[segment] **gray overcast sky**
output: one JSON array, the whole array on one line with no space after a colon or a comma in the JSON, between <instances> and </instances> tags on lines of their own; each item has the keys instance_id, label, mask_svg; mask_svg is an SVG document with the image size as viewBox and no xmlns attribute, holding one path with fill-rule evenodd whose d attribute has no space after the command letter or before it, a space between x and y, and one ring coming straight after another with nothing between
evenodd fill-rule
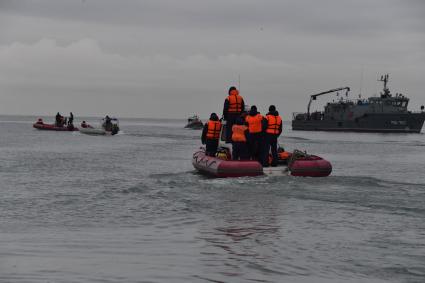
<instances>
[{"instance_id":1,"label":"gray overcast sky","mask_svg":"<svg viewBox=\"0 0 425 283\"><path fill-rule=\"evenodd\" d=\"M363 96L373 95L382 87L376 80L379 74L390 73L390 87L393 92L402 92L411 98L411 110L418 110L425 100L425 0L303 0L291 1L245 0L241 1L223 0L206 1L194 0L110 1L106 0L32 1L0 1L0 114L50 114L73 111L77 115L103 115L107 113L121 117L184 118L195 112L206 118L212 112L220 112L229 86L238 84L238 76L241 75L241 93L249 105L256 104L261 112L265 113L269 104L275 104L287 121L293 111L304 111L310 94L341 86L349 86L353 88L352 97L357 96L362 85Z\"/></svg>"}]
</instances>

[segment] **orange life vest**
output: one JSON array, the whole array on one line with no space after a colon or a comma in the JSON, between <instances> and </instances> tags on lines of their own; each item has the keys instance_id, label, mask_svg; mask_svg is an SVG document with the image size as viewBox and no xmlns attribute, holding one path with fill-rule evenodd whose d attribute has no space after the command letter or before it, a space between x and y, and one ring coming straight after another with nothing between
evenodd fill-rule
<instances>
[{"instance_id":1,"label":"orange life vest","mask_svg":"<svg viewBox=\"0 0 425 283\"><path fill-rule=\"evenodd\" d=\"M284 152L279 152L278 154L278 158L281 160L285 160L289 158L292 154L290 152L282 151Z\"/></svg>"},{"instance_id":2,"label":"orange life vest","mask_svg":"<svg viewBox=\"0 0 425 283\"><path fill-rule=\"evenodd\" d=\"M245 132L248 128L247 126L243 125L233 125L232 130L232 141L235 142L244 142L248 141L246 139Z\"/></svg>"},{"instance_id":3,"label":"orange life vest","mask_svg":"<svg viewBox=\"0 0 425 283\"><path fill-rule=\"evenodd\" d=\"M229 102L228 114L229 113L241 113L243 109L242 108L242 103L243 99L242 96L240 96L238 91L235 89L231 91L229 97L228 95L227 99Z\"/></svg>"},{"instance_id":4,"label":"orange life vest","mask_svg":"<svg viewBox=\"0 0 425 283\"><path fill-rule=\"evenodd\" d=\"M256 116L252 116L250 115L246 116L246 121L248 124L249 133L253 134L254 133L258 133L262 131L262 121L263 117L259 112Z\"/></svg>"},{"instance_id":5,"label":"orange life vest","mask_svg":"<svg viewBox=\"0 0 425 283\"><path fill-rule=\"evenodd\" d=\"M219 121L215 121L209 120L208 125L208 129L206 137L208 139L219 139L220 135L221 127L221 122Z\"/></svg>"},{"instance_id":6,"label":"orange life vest","mask_svg":"<svg viewBox=\"0 0 425 283\"><path fill-rule=\"evenodd\" d=\"M271 134L279 134L279 130L281 123L282 125L282 120L280 116L268 115L267 114L266 118L268 121L268 125L266 131L266 133Z\"/></svg>"}]
</instances>

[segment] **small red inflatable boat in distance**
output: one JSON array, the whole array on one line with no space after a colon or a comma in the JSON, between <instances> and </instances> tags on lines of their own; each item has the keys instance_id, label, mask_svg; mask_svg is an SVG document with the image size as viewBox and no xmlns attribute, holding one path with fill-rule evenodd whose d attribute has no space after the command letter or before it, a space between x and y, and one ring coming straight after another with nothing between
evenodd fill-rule
<instances>
[{"instance_id":1,"label":"small red inflatable boat in distance","mask_svg":"<svg viewBox=\"0 0 425 283\"><path fill-rule=\"evenodd\" d=\"M52 124L46 124L42 122L38 121L37 122L33 124L33 127L40 130L60 131L78 131L79 129L75 127L71 126L57 127L56 125Z\"/></svg>"},{"instance_id":2,"label":"small red inflatable boat in distance","mask_svg":"<svg viewBox=\"0 0 425 283\"><path fill-rule=\"evenodd\" d=\"M255 176L263 175L263 167L259 162L255 161L237 161L225 160L210 156L207 156L203 150L199 150L193 154L192 163L195 168L202 173L208 175L221 178L230 177Z\"/></svg>"}]
</instances>

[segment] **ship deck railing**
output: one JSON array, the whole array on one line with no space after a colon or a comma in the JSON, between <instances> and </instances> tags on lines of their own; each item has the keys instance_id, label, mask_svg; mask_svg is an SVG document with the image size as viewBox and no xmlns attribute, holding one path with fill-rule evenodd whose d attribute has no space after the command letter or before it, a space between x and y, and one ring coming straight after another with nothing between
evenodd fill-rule
<instances>
[{"instance_id":1,"label":"ship deck railing","mask_svg":"<svg viewBox=\"0 0 425 283\"><path fill-rule=\"evenodd\" d=\"M306 120L308 116L307 113L303 112L293 112L292 115L292 119L295 120L296 120L297 117L301 117L301 115L304 116L304 120Z\"/></svg>"},{"instance_id":2,"label":"ship deck railing","mask_svg":"<svg viewBox=\"0 0 425 283\"><path fill-rule=\"evenodd\" d=\"M300 120L304 121L309 120L323 120L323 118L324 112L316 111L309 114L304 112L294 112L292 113L293 117L293 120Z\"/></svg>"}]
</instances>

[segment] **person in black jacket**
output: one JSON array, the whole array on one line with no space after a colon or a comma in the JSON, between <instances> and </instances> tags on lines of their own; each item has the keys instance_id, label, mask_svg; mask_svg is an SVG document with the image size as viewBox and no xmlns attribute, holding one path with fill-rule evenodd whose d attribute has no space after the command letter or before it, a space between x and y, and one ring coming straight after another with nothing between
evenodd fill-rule
<instances>
[{"instance_id":1,"label":"person in black jacket","mask_svg":"<svg viewBox=\"0 0 425 283\"><path fill-rule=\"evenodd\" d=\"M112 131L112 120L107 114L104 119L103 127L105 131Z\"/></svg>"},{"instance_id":2,"label":"person in black jacket","mask_svg":"<svg viewBox=\"0 0 425 283\"><path fill-rule=\"evenodd\" d=\"M56 126L59 127L63 126L62 125L63 118L59 112L58 112L55 117Z\"/></svg>"},{"instance_id":3,"label":"person in black jacket","mask_svg":"<svg viewBox=\"0 0 425 283\"><path fill-rule=\"evenodd\" d=\"M272 159L271 166L277 166L278 162L277 143L278 138L282 132L282 120L279 114L274 105L270 105L269 110L263 122L263 129L265 129L265 138L263 154L262 159L262 163L264 167L269 167L269 152L271 151L272 155Z\"/></svg>"},{"instance_id":4,"label":"person in black jacket","mask_svg":"<svg viewBox=\"0 0 425 283\"><path fill-rule=\"evenodd\" d=\"M202 133L201 139L202 143L206 145L206 155L211 156L215 156L218 147L221 129L221 123L216 113L212 113L209 120L204 126Z\"/></svg>"},{"instance_id":5,"label":"person in black jacket","mask_svg":"<svg viewBox=\"0 0 425 283\"><path fill-rule=\"evenodd\" d=\"M74 117L72 112L70 112L70 115L68 119L68 126L73 127L73 123Z\"/></svg>"}]
</instances>

